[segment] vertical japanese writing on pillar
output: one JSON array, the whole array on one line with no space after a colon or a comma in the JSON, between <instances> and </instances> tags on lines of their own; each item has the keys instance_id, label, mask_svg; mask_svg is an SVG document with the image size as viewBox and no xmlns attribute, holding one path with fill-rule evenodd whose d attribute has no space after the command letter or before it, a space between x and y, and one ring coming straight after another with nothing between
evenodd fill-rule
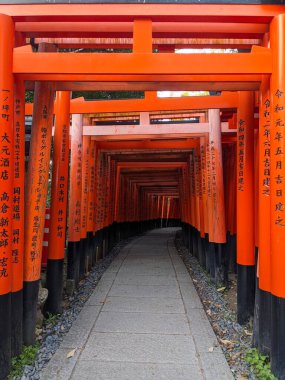
<instances>
[{"instance_id":1,"label":"vertical japanese writing on pillar","mask_svg":"<svg viewBox=\"0 0 285 380\"><path fill-rule=\"evenodd\" d=\"M209 199L211 196L211 163L210 150L210 146L209 142L207 142L206 151L206 160L207 178L207 193Z\"/></svg>"},{"instance_id":2,"label":"vertical japanese writing on pillar","mask_svg":"<svg viewBox=\"0 0 285 380\"><path fill-rule=\"evenodd\" d=\"M20 209L21 199L23 195L22 192L23 190L20 185L20 179L21 175L20 171L21 159L21 127L20 123L21 109L21 99L15 99L15 118L14 125L15 123L14 136L14 182L16 186L14 184L13 193L13 207L12 212L13 224L13 228L12 235L13 233L12 244L12 264L19 264L19 253L20 235L19 222L21 221L21 217Z\"/></svg>"},{"instance_id":3,"label":"vertical japanese writing on pillar","mask_svg":"<svg viewBox=\"0 0 285 380\"><path fill-rule=\"evenodd\" d=\"M263 174L262 179L262 195L266 196L270 196L270 159L271 155L270 138L270 133L271 111L271 107L270 100L266 99L262 106L263 118L264 122L262 126L262 133L263 155L262 170Z\"/></svg>"},{"instance_id":4,"label":"vertical japanese writing on pillar","mask_svg":"<svg viewBox=\"0 0 285 380\"><path fill-rule=\"evenodd\" d=\"M97 215L97 226L100 230L101 226L101 202L102 198L101 194L102 186L102 179L103 167L102 154L100 154L98 162L97 173Z\"/></svg>"},{"instance_id":5,"label":"vertical japanese writing on pillar","mask_svg":"<svg viewBox=\"0 0 285 380\"><path fill-rule=\"evenodd\" d=\"M198 164L198 155L196 150L195 149L194 158L194 164L195 180L195 195L198 196L199 196L199 181Z\"/></svg>"},{"instance_id":6,"label":"vertical japanese writing on pillar","mask_svg":"<svg viewBox=\"0 0 285 380\"><path fill-rule=\"evenodd\" d=\"M205 195L207 190L206 185L206 176L204 174L206 171L206 165L205 152L205 148L204 144L200 146L201 162L201 166L202 176L201 178L202 182L201 187L202 195Z\"/></svg>"},{"instance_id":7,"label":"vertical japanese writing on pillar","mask_svg":"<svg viewBox=\"0 0 285 380\"><path fill-rule=\"evenodd\" d=\"M195 194L195 189L194 172L194 161L193 154L190 159L190 164L191 180L191 193L193 197Z\"/></svg>"},{"instance_id":8,"label":"vertical japanese writing on pillar","mask_svg":"<svg viewBox=\"0 0 285 380\"><path fill-rule=\"evenodd\" d=\"M99 192L99 212L100 210L99 219L99 223L101 228L102 228L103 218L103 192L104 174L104 167L105 161L104 159L105 155L102 155L101 163L100 168L100 175Z\"/></svg>"},{"instance_id":9,"label":"vertical japanese writing on pillar","mask_svg":"<svg viewBox=\"0 0 285 380\"><path fill-rule=\"evenodd\" d=\"M244 171L245 141L245 132L246 124L244 120L240 119L238 123L238 135L237 133L238 139L237 143L238 157L238 177L237 190L241 192L245 191L244 190Z\"/></svg>"},{"instance_id":10,"label":"vertical japanese writing on pillar","mask_svg":"<svg viewBox=\"0 0 285 380\"><path fill-rule=\"evenodd\" d=\"M88 222L90 225L93 221L94 200L95 186L95 148L94 144L91 145L90 160L90 164L89 173L90 177L89 186L89 191L90 197L89 195L88 215Z\"/></svg>"},{"instance_id":11,"label":"vertical japanese writing on pillar","mask_svg":"<svg viewBox=\"0 0 285 380\"><path fill-rule=\"evenodd\" d=\"M9 278L10 257L11 231L11 209L10 204L12 197L12 186L11 186L13 162L12 154L13 150L12 144L11 111L10 107L11 103L11 94L10 90L2 89L1 92L1 104L0 129L1 133L0 150L0 185L1 183L0 191L0 294L5 286L1 284L3 279L3 284L5 283L5 279Z\"/></svg>"},{"instance_id":12,"label":"vertical japanese writing on pillar","mask_svg":"<svg viewBox=\"0 0 285 380\"><path fill-rule=\"evenodd\" d=\"M41 247L39 247L38 241L40 233L40 215L45 212L42 209L46 206L42 201L42 188L47 187L48 175L48 168L45 163L46 163L47 147L47 132L48 132L46 127L40 127L40 151L38 163L38 181L35 192L36 194L34 206L33 226L32 233L33 231L32 240L31 251L30 253L32 262L39 258L41 254ZM48 112L47 107L48 106L44 105L42 111L42 118L47 120Z\"/></svg>"},{"instance_id":13,"label":"vertical japanese writing on pillar","mask_svg":"<svg viewBox=\"0 0 285 380\"><path fill-rule=\"evenodd\" d=\"M217 186L216 167L216 150L215 145L213 140L211 140L210 143L210 152L211 168L210 172L212 181L211 180L212 189L213 207L216 208L217 202Z\"/></svg>"},{"instance_id":14,"label":"vertical japanese writing on pillar","mask_svg":"<svg viewBox=\"0 0 285 380\"><path fill-rule=\"evenodd\" d=\"M67 191L66 184L67 180L64 175L60 175L58 180L57 195L58 206L57 215L57 228L56 226L57 234L58 239L65 239L65 210L67 199ZM68 159L68 152L69 148L67 143L68 139L69 129L69 125L65 124L62 127L62 140L60 160L63 165Z\"/></svg>"},{"instance_id":15,"label":"vertical japanese writing on pillar","mask_svg":"<svg viewBox=\"0 0 285 380\"><path fill-rule=\"evenodd\" d=\"M81 190L82 171L82 142L81 142L79 143L78 144L77 162L76 179L76 186L79 190L79 195ZM76 233L80 233L81 221L81 201L82 200L78 199L76 200L75 209L74 229L75 234Z\"/></svg>"},{"instance_id":16,"label":"vertical japanese writing on pillar","mask_svg":"<svg viewBox=\"0 0 285 380\"><path fill-rule=\"evenodd\" d=\"M83 163L84 167L82 172L84 174L83 178L82 189L82 206L83 210L82 215L82 226L83 230L86 230L87 224L87 220L88 200L88 180L89 160L89 139L87 147L84 147L83 159Z\"/></svg>"},{"instance_id":17,"label":"vertical japanese writing on pillar","mask_svg":"<svg viewBox=\"0 0 285 380\"><path fill-rule=\"evenodd\" d=\"M273 120L274 126L273 124L274 136L270 137L274 140L274 144L275 148L273 152L274 156L275 172L275 179L274 177L275 185L274 187L275 191L275 202L274 206L275 220L275 224L280 227L285 227L284 214L285 210L284 209L283 179L284 163L284 130L285 126L283 117L284 113L284 93L278 89L274 93L273 110L274 115Z\"/></svg>"}]
</instances>

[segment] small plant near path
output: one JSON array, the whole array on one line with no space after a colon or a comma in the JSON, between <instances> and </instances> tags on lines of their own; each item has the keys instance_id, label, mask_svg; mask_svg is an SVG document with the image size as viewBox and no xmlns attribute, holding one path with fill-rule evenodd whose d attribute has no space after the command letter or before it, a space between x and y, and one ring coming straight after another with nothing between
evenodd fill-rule
<instances>
[{"instance_id":1,"label":"small plant near path","mask_svg":"<svg viewBox=\"0 0 285 380\"><path fill-rule=\"evenodd\" d=\"M57 324L60 317L60 314L55 314L47 313L46 317L43 322L44 326L52 326L52 327L56 325Z\"/></svg>"},{"instance_id":2,"label":"small plant near path","mask_svg":"<svg viewBox=\"0 0 285 380\"><path fill-rule=\"evenodd\" d=\"M12 359L12 366L10 374L8 378L8 380L13 380L14 378L18 378L22 375L24 368L24 366L29 366L33 365L34 362L39 349L39 345L37 344L33 346L25 346L23 349L22 353L18 356Z\"/></svg>"},{"instance_id":3,"label":"small plant near path","mask_svg":"<svg viewBox=\"0 0 285 380\"><path fill-rule=\"evenodd\" d=\"M248 351L246 356L246 360L250 365L251 372L254 374L257 380L277 380L277 378L272 374L271 370L269 357L264 355L261 355L256 348L253 348Z\"/></svg>"}]
</instances>

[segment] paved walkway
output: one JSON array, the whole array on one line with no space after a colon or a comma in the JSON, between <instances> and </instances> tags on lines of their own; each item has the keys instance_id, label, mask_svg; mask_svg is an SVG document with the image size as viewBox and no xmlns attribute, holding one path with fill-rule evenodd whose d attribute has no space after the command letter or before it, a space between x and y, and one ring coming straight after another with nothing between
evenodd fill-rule
<instances>
[{"instance_id":1,"label":"paved walkway","mask_svg":"<svg viewBox=\"0 0 285 380\"><path fill-rule=\"evenodd\" d=\"M41 379L118 380L198 380L202 379L215 380L231 380L233 377L207 318L187 270L177 253L173 241L176 229L153 230L146 235L138 238L124 248L104 274L94 292L82 310L76 321L42 374ZM74 356L68 359L67 354L76 348Z\"/></svg>"}]
</instances>

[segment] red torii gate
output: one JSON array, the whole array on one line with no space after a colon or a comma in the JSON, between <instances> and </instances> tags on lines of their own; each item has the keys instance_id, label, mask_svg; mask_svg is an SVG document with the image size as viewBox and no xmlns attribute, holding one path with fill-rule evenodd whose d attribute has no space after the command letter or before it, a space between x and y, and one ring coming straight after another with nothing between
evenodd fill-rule
<instances>
[{"instance_id":1,"label":"red torii gate","mask_svg":"<svg viewBox=\"0 0 285 380\"><path fill-rule=\"evenodd\" d=\"M272 322L272 366L275 373L283 375L285 370L281 359L284 355L284 328L280 315L284 315L284 300L285 294L283 248L284 233L283 216L283 158L282 145L283 141L284 95L283 61L284 51L284 11L282 6L224 5L186 5L182 7L175 5L140 4L124 6L120 5L67 5L54 5L35 6L0 5L2 15L0 19L2 70L0 74L0 84L2 95L2 119L3 133L0 159L9 159L14 142L12 117L13 109L13 79L20 86L22 80L55 81L55 89L65 86L67 90L96 88L95 81L100 81L97 88L159 89L159 82L164 81L163 88L173 81L182 83L187 79L187 88L247 90L257 90L262 83L261 121L266 123L261 125L266 134L266 140L261 138L259 144L260 151L273 168L269 174L267 167L262 166L261 179L259 190L260 202L270 217L270 229L264 230L260 228L267 237L260 260L265 260L260 267L260 283L262 298L269 296L272 303L272 315L264 314L264 320ZM39 52L35 53L26 48L13 47L14 24L37 22L44 28L44 22L61 22L64 16L70 33L76 22L130 22L142 17L151 21L135 21L133 53L113 53L111 60L109 54ZM241 27L240 22L270 26L270 47L253 47L252 53L226 54L213 54L207 63L202 54L184 55L169 53L152 54L152 23L173 21L178 22L197 22L222 24L232 23L231 33ZM1 183L3 191L1 195L2 209L8 218L8 228L1 227L1 234L8 234L8 246L1 246L0 255L2 275L0 284L1 302L7 311L0 332L0 337L4 347L3 368L7 372L9 357L9 305L12 288L11 270L12 240L12 200L14 181L11 164L8 169L1 170ZM239 186L238 207L251 203L254 178L252 167L253 150L250 111L244 102L239 105L238 132L238 144L245 142L238 151L238 174ZM36 105L34 115L39 114L39 122L43 128L41 140L45 141L43 166L47 163L52 125L45 119L53 113L50 108L47 115L45 105L52 100L45 91L46 99L35 99L42 107ZM238 253L239 267L246 283L252 284L252 249L253 211L246 210L250 217L249 230L251 237L247 242L248 255ZM35 185L32 181L33 164L29 164L29 191L35 190ZM33 278L28 285L36 293L39 278ZM192 153L190 159L194 172L200 168L195 165L196 154ZM194 203L198 206L197 193L191 194ZM102 175L109 164L102 161ZM268 260L270 255L271 276L268 276ZM23 92L16 102L23 105ZM270 132L272 145L269 149L270 140L268 123L270 115ZM43 193L41 208L45 201L45 191L42 183ZM100 223L105 219L104 203ZM266 82L266 76L271 76L271 85ZM33 228L37 230L41 224L41 219ZM238 221L238 233L244 226ZM31 221L33 214L27 214L26 219ZM86 81L86 85L79 85L76 81ZM193 182L194 193L199 183ZM141 38L146 31L150 38ZM109 189L109 184L104 181L104 188ZM35 154L33 158L37 160L41 156ZM247 188L241 188L244 180ZM19 123L23 124L23 113ZM39 231L37 243L41 240ZM259 226L263 222L259 216ZM139 81L142 85L133 85ZM246 264L241 258L246 257ZM246 94L248 100L252 95ZM210 27L209 34L214 32ZM18 38L17 46L21 45ZM28 240L27 244L35 243Z\"/></svg>"}]
</instances>

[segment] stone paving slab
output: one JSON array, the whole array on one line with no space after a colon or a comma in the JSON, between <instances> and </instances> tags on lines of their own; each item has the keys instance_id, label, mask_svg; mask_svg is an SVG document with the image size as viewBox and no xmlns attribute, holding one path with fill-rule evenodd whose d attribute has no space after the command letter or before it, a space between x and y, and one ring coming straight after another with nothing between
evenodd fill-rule
<instances>
[{"instance_id":1,"label":"stone paving slab","mask_svg":"<svg viewBox=\"0 0 285 380\"><path fill-rule=\"evenodd\" d=\"M113 283L113 281L102 279L101 279L90 298L89 299L86 303L86 305L94 305L92 306L98 305L102 305L105 301L106 297L110 290Z\"/></svg>"},{"instance_id":2,"label":"stone paving slab","mask_svg":"<svg viewBox=\"0 0 285 380\"><path fill-rule=\"evenodd\" d=\"M124 265L124 267L120 269L119 273L122 274L126 274L130 273L130 272L137 275L156 275L161 276L159 275L170 276L176 276L173 272L173 267L169 266L168 268L154 267L150 266L146 267L138 266L130 268L131 267L125 267Z\"/></svg>"},{"instance_id":3,"label":"stone paving slab","mask_svg":"<svg viewBox=\"0 0 285 380\"><path fill-rule=\"evenodd\" d=\"M43 371L40 378L42 380L65 380L70 379L73 371L78 361L80 354L80 349L76 350L74 356L70 358L67 358L68 353L74 348L72 347L70 348L59 348L54 355L50 361L47 366Z\"/></svg>"},{"instance_id":4,"label":"stone paving slab","mask_svg":"<svg viewBox=\"0 0 285 380\"><path fill-rule=\"evenodd\" d=\"M159 363L166 363L185 364L197 362L196 350L193 339L190 335L175 335L153 334L114 333L105 333L93 332L90 336L88 341L81 355L81 360L92 360L115 361L136 362Z\"/></svg>"},{"instance_id":5,"label":"stone paving slab","mask_svg":"<svg viewBox=\"0 0 285 380\"><path fill-rule=\"evenodd\" d=\"M208 319L207 318L203 309L193 309L188 313L188 317L190 324L191 331L196 344L197 348L200 353L208 353L210 348L214 348L214 352L222 352L216 336L212 328ZM203 337L203 339L200 338Z\"/></svg>"},{"instance_id":6,"label":"stone paving slab","mask_svg":"<svg viewBox=\"0 0 285 380\"><path fill-rule=\"evenodd\" d=\"M71 380L94 380L94 378L97 380L160 380L204 380L198 365L185 365L148 363L137 363L115 362L81 361L80 360L77 365ZM94 377L95 373L97 377Z\"/></svg>"},{"instance_id":7,"label":"stone paving slab","mask_svg":"<svg viewBox=\"0 0 285 380\"><path fill-rule=\"evenodd\" d=\"M189 326L187 317L183 314L172 314L158 313L154 314L152 313L114 312L102 311L99 316L93 331L100 332L114 332L137 333L170 334L168 335L178 334L182 335L189 334Z\"/></svg>"},{"instance_id":8,"label":"stone paving slab","mask_svg":"<svg viewBox=\"0 0 285 380\"><path fill-rule=\"evenodd\" d=\"M193 283L183 262L178 255L173 243L176 229L169 228L151 232L134 240L123 249L105 272L91 296L59 348L41 375L41 379L49 380L160 380L233 380L232 374L209 322ZM72 349L76 349L74 356L68 360L67 355Z\"/></svg>"},{"instance_id":9,"label":"stone paving slab","mask_svg":"<svg viewBox=\"0 0 285 380\"><path fill-rule=\"evenodd\" d=\"M233 375L226 361L225 357L222 353L208 352L209 353L204 353L200 354L200 359L203 370L204 376L206 380L211 380L215 379L220 380L229 380L233 379Z\"/></svg>"},{"instance_id":10,"label":"stone paving slab","mask_svg":"<svg viewBox=\"0 0 285 380\"><path fill-rule=\"evenodd\" d=\"M177 285L177 281L175 277L171 276L160 276L138 275L132 275L134 274L125 275L120 273L116 276L115 280L114 285L164 285ZM189 274L188 277L189 279Z\"/></svg>"},{"instance_id":11,"label":"stone paving slab","mask_svg":"<svg viewBox=\"0 0 285 380\"><path fill-rule=\"evenodd\" d=\"M185 312L184 306L182 300L178 298L149 298L123 297L107 297L107 298L102 310L105 311L127 312L131 312L158 313L162 313L166 314L171 313L180 313L184 314Z\"/></svg>"},{"instance_id":12,"label":"stone paving slab","mask_svg":"<svg viewBox=\"0 0 285 380\"><path fill-rule=\"evenodd\" d=\"M85 344L92 328L101 310L101 306L85 306L82 310L73 324L67 335L64 338L61 344L61 348L69 348L71 347L82 348Z\"/></svg>"},{"instance_id":13,"label":"stone paving slab","mask_svg":"<svg viewBox=\"0 0 285 380\"><path fill-rule=\"evenodd\" d=\"M179 289L178 285L116 285L111 288L109 295L112 296L119 296L140 297L163 297L181 298Z\"/></svg>"},{"instance_id":14,"label":"stone paving slab","mask_svg":"<svg viewBox=\"0 0 285 380\"><path fill-rule=\"evenodd\" d=\"M180 282L180 277L177 278L179 278L180 290L183 300L185 309L187 314L190 316L192 315L192 309L198 308L199 309L203 309L203 306L194 286L192 282Z\"/></svg>"}]
</instances>

